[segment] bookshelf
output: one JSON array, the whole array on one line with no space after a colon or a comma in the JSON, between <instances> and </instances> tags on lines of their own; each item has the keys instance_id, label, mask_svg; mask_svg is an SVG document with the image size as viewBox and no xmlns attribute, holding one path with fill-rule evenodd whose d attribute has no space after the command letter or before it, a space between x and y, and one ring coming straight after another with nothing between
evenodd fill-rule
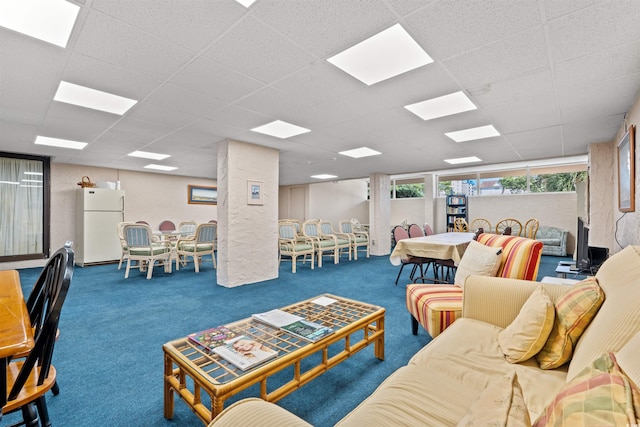
<instances>
[{"instance_id":1,"label":"bookshelf","mask_svg":"<svg viewBox=\"0 0 640 427\"><path fill-rule=\"evenodd\" d=\"M456 218L464 218L468 223L467 196L465 195L453 194L446 197L446 215L447 231L449 232L454 231L454 222Z\"/></svg>"}]
</instances>

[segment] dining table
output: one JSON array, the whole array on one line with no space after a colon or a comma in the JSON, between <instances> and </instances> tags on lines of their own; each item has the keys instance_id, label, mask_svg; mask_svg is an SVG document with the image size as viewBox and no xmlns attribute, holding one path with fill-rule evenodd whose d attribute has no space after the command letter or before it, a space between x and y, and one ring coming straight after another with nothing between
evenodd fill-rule
<instances>
[{"instance_id":1,"label":"dining table","mask_svg":"<svg viewBox=\"0 0 640 427\"><path fill-rule=\"evenodd\" d=\"M8 364L14 355L28 353L34 346L34 339L29 315L20 282L18 270L1 270L0 275L0 408L4 407L7 402L7 370ZM0 409L0 419L3 417Z\"/></svg>"},{"instance_id":2,"label":"dining table","mask_svg":"<svg viewBox=\"0 0 640 427\"><path fill-rule=\"evenodd\" d=\"M404 239L397 242L395 247L389 258L392 265L401 265L402 259L406 259L410 256L443 260L451 260L458 265L468 245L474 237L475 233L465 232L447 232L426 236L422 236Z\"/></svg>"}]
</instances>

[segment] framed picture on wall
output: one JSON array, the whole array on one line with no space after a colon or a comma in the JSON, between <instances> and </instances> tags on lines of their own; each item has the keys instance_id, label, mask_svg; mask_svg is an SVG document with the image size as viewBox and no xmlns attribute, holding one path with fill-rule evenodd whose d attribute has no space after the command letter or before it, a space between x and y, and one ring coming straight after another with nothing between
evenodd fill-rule
<instances>
[{"instance_id":1,"label":"framed picture on wall","mask_svg":"<svg viewBox=\"0 0 640 427\"><path fill-rule=\"evenodd\" d=\"M248 180L248 205L263 205L263 185L262 181Z\"/></svg>"},{"instance_id":2,"label":"framed picture on wall","mask_svg":"<svg viewBox=\"0 0 640 427\"><path fill-rule=\"evenodd\" d=\"M217 187L198 186L194 185L188 185L188 204L217 205Z\"/></svg>"},{"instance_id":3,"label":"framed picture on wall","mask_svg":"<svg viewBox=\"0 0 640 427\"><path fill-rule=\"evenodd\" d=\"M618 189L619 211L624 212L635 212L635 126L631 125L621 140L618 144Z\"/></svg>"}]
</instances>

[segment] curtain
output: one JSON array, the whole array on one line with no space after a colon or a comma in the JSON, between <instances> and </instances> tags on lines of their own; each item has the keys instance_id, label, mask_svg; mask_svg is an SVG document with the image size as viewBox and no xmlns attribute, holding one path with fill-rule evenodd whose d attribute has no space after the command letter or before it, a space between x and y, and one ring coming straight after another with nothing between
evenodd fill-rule
<instances>
[{"instance_id":1,"label":"curtain","mask_svg":"<svg viewBox=\"0 0 640 427\"><path fill-rule=\"evenodd\" d=\"M31 160L14 158L0 157L0 256L11 256L43 253L44 194L43 177L43 162L38 160Z\"/></svg>"}]
</instances>

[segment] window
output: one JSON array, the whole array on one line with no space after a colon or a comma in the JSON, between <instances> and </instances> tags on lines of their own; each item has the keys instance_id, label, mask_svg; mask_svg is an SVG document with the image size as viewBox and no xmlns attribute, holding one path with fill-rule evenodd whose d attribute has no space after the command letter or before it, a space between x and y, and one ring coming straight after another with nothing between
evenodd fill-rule
<instances>
[{"instance_id":1,"label":"window","mask_svg":"<svg viewBox=\"0 0 640 427\"><path fill-rule=\"evenodd\" d=\"M576 191L576 182L582 182L587 179L586 164L584 165L574 165L521 169L517 170L473 173L439 177L438 186L440 196L453 193L470 195L502 195L524 193L551 192L559 192Z\"/></svg>"},{"instance_id":2,"label":"window","mask_svg":"<svg viewBox=\"0 0 640 427\"><path fill-rule=\"evenodd\" d=\"M49 158L43 157L13 154L0 152L0 243L0 261L12 261L47 258L49 254L49 190L50 168Z\"/></svg>"},{"instance_id":3,"label":"window","mask_svg":"<svg viewBox=\"0 0 640 427\"><path fill-rule=\"evenodd\" d=\"M412 179L414 180L392 180L391 185L391 199L410 198L420 198L424 197L424 181L420 179L421 180Z\"/></svg>"}]
</instances>

